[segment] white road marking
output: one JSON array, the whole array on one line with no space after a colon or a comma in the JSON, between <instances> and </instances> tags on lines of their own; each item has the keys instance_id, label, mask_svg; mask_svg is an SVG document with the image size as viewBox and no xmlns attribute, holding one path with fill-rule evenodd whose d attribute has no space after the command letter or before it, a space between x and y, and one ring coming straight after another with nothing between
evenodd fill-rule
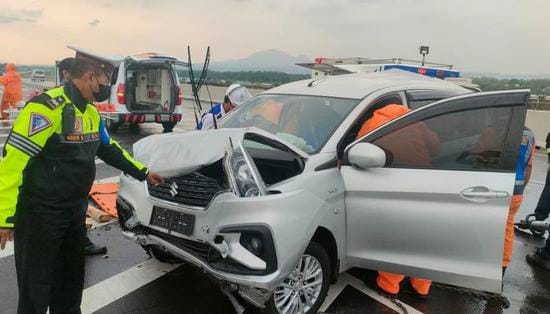
<instances>
[{"instance_id":1,"label":"white road marking","mask_svg":"<svg viewBox=\"0 0 550 314\"><path fill-rule=\"evenodd\" d=\"M10 256L14 254L14 246L13 241L8 241L4 250L0 250L0 259L6 257Z\"/></svg>"},{"instance_id":2,"label":"white road marking","mask_svg":"<svg viewBox=\"0 0 550 314\"><path fill-rule=\"evenodd\" d=\"M153 281L171 271L179 266L179 264L173 264L163 263L154 259L150 259L146 261L118 274L111 277L99 283L84 290L81 307L82 313L92 313L123 297L145 285Z\"/></svg>"},{"instance_id":3,"label":"white road marking","mask_svg":"<svg viewBox=\"0 0 550 314\"><path fill-rule=\"evenodd\" d=\"M0 126L0 131L3 130L11 130L12 126Z\"/></svg>"},{"instance_id":4,"label":"white road marking","mask_svg":"<svg viewBox=\"0 0 550 314\"><path fill-rule=\"evenodd\" d=\"M334 286L336 287L330 289L326 299L320 309L322 312L326 311L331 304L346 286L349 285L355 288L370 297L390 308L398 313L402 313L401 309L389 299L379 294L365 285L364 282L353 276L347 273L342 273L339 278L338 282ZM404 306L408 313L413 314L421 314L423 313L401 301L397 300L395 301L399 303Z\"/></svg>"},{"instance_id":5,"label":"white road marking","mask_svg":"<svg viewBox=\"0 0 550 314\"><path fill-rule=\"evenodd\" d=\"M5 134L0 134L0 138L7 137L8 137L9 134L7 133Z\"/></svg>"}]
</instances>

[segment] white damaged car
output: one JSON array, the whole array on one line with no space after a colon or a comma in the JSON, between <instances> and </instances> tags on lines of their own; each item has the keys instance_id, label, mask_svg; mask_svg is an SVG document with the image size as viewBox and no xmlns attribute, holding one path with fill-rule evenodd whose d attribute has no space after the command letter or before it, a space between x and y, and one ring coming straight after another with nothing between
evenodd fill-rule
<instances>
[{"instance_id":1,"label":"white damaged car","mask_svg":"<svg viewBox=\"0 0 550 314\"><path fill-rule=\"evenodd\" d=\"M527 90L475 93L447 82L410 73L395 70L378 73L344 75L290 83L265 92L240 106L221 121L219 130L149 136L134 145L134 157L167 178L165 184L155 187L122 175L117 205L124 235L140 244L161 261L173 257L199 267L218 281L226 292L230 291L268 312L289 313L315 313L325 299L329 285L337 280L338 274L354 267L395 272L449 284L500 293L502 276L501 265L506 217L513 189L516 158L525 118ZM415 109L357 139L358 130L374 111L388 104L398 104ZM417 132L420 127L431 133L431 148L427 154L425 139Z\"/></svg>"}]
</instances>

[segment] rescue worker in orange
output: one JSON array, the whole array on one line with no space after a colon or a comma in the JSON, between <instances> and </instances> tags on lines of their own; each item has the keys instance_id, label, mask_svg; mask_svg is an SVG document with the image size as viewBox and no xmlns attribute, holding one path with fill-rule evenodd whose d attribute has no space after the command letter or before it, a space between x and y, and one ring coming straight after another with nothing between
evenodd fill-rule
<instances>
[{"instance_id":1,"label":"rescue worker in orange","mask_svg":"<svg viewBox=\"0 0 550 314\"><path fill-rule=\"evenodd\" d=\"M399 131L394 132L386 146L391 146L391 150L394 154L395 159L392 160L392 165L396 166L413 164L419 166L431 166L431 157L438 153L440 143L438 135L431 131L422 123L416 123L406 127ZM401 105L395 104L389 104L380 109L374 111L373 116L365 122L358 133L357 138L361 138L371 131L411 111L411 110ZM401 281L405 278L405 275L379 271L376 282L379 288L391 296L395 296L399 293ZM425 299L429 292L432 281L430 280L418 278L409 278L413 289L421 299Z\"/></svg>"},{"instance_id":2,"label":"rescue worker in orange","mask_svg":"<svg viewBox=\"0 0 550 314\"><path fill-rule=\"evenodd\" d=\"M5 121L8 117L7 113L4 111L10 108L16 108L16 103L22 99L22 81L20 75L16 72L16 68L14 64L10 63L5 66L5 74L0 77L0 85L4 85L4 89L0 108L1 114L1 119Z\"/></svg>"}]
</instances>

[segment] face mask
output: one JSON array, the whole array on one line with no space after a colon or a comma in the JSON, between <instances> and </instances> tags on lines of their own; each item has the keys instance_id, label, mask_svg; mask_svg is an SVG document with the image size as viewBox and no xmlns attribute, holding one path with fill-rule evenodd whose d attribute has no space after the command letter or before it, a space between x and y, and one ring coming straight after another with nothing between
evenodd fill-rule
<instances>
[{"instance_id":1,"label":"face mask","mask_svg":"<svg viewBox=\"0 0 550 314\"><path fill-rule=\"evenodd\" d=\"M93 96L96 102L101 102L106 100L110 97L111 91L111 89L109 85L105 85L101 84L98 82L99 87L99 91L97 92L93 92Z\"/></svg>"}]
</instances>

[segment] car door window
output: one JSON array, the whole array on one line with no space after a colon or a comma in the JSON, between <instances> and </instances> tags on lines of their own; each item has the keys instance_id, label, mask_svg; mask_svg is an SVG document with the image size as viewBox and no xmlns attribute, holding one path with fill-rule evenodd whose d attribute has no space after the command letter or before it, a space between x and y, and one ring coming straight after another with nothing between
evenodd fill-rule
<instances>
[{"instance_id":1,"label":"car door window","mask_svg":"<svg viewBox=\"0 0 550 314\"><path fill-rule=\"evenodd\" d=\"M372 141L376 145L385 150L388 156L387 167L402 168L424 168L444 170L475 170L479 171L514 170L510 162L502 162L505 154L505 144L512 123L513 111L512 107L492 107L446 113L409 124Z\"/></svg>"}]
</instances>

